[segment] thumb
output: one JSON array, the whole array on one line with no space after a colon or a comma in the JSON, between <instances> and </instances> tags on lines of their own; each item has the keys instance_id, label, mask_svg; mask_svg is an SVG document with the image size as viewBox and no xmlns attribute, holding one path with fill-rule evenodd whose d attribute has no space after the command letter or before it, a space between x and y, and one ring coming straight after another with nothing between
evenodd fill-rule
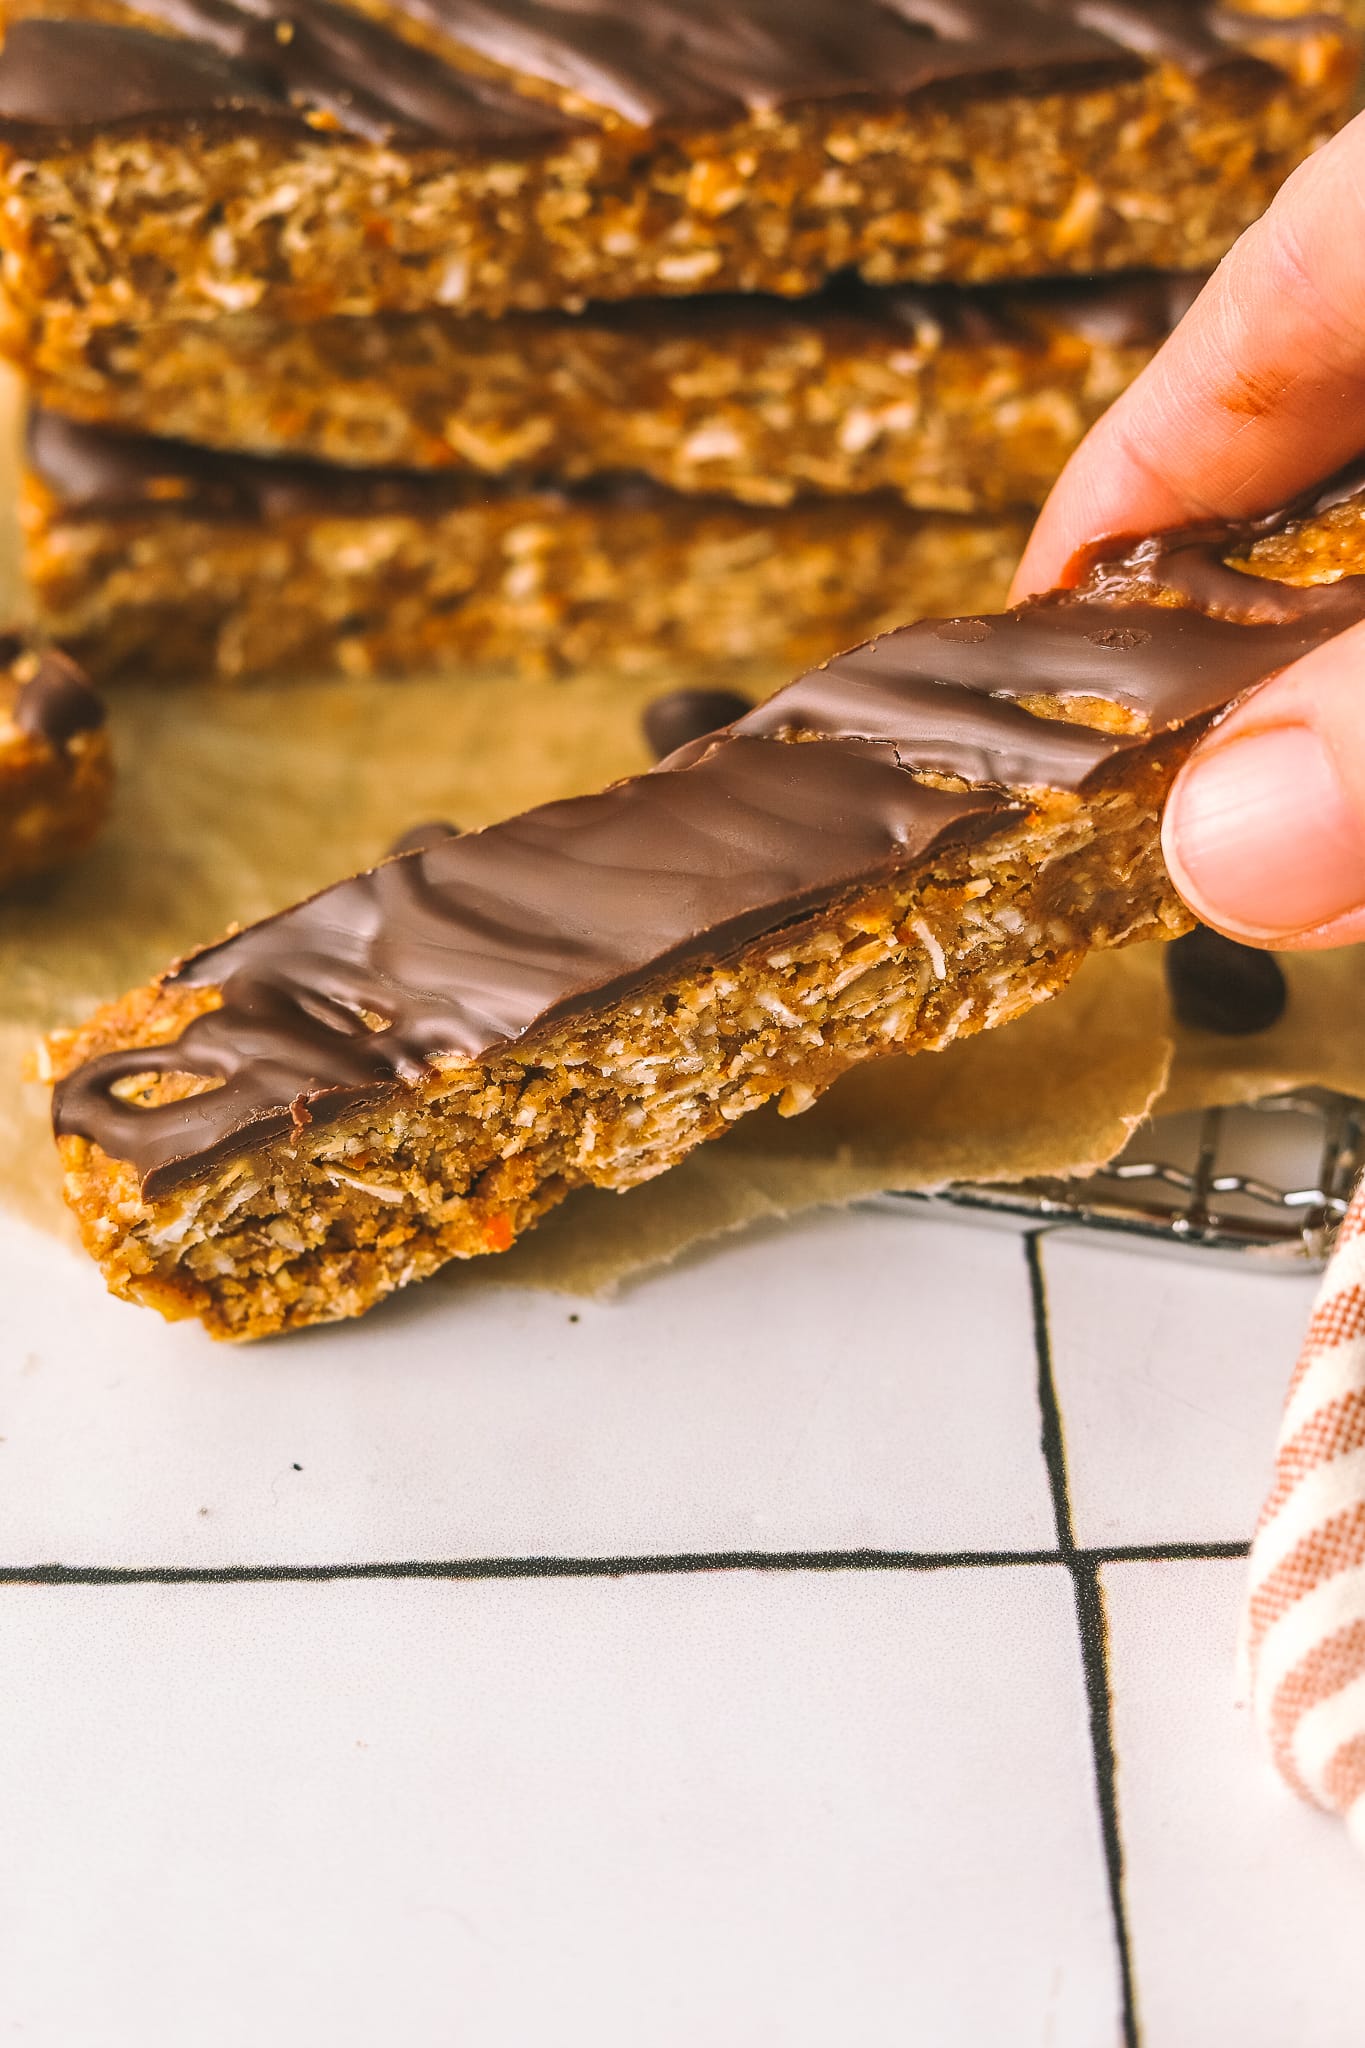
<instances>
[{"instance_id":1,"label":"thumb","mask_svg":"<svg viewBox=\"0 0 1365 2048\"><path fill-rule=\"evenodd\" d=\"M1174 784L1165 813L1163 837L1167 866L1183 899L1202 921L1237 939L1278 947L1321 948L1365 940L1365 624L1330 640L1257 690L1202 740Z\"/></svg>"}]
</instances>

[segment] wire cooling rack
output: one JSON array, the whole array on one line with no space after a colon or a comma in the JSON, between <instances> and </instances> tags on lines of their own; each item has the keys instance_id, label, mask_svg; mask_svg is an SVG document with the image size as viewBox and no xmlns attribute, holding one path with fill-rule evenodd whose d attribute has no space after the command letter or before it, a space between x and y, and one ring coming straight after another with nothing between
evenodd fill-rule
<instances>
[{"instance_id":1,"label":"wire cooling rack","mask_svg":"<svg viewBox=\"0 0 1365 2048\"><path fill-rule=\"evenodd\" d=\"M1321 1088L1268 1097L1246 1106L1162 1118L1143 1128L1119 1157L1099 1173L1080 1179L1033 1179L1011 1184L958 1183L932 1197L898 1196L975 1218L1027 1225L1078 1226L1117 1235L1153 1248L1189 1251L1302 1271L1323 1264L1365 1156L1365 1101Z\"/></svg>"}]
</instances>

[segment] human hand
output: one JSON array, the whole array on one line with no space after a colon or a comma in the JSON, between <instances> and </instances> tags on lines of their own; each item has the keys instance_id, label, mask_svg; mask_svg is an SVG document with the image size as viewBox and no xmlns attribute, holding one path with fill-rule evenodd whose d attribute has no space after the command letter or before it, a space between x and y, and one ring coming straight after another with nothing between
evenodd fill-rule
<instances>
[{"instance_id":1,"label":"human hand","mask_svg":"<svg viewBox=\"0 0 1365 2048\"><path fill-rule=\"evenodd\" d=\"M1261 221L1242 237L1158 357L1088 435L1048 499L1016 577L1014 597L1073 581L1076 552L1098 538L1260 513L1285 502L1365 450L1365 119L1362 114L1292 177ZM1203 740L1172 788L1163 828L1167 863L1181 895L1202 920L1241 940L1279 947L1324 947L1365 940L1365 625L1341 634L1261 687Z\"/></svg>"}]
</instances>

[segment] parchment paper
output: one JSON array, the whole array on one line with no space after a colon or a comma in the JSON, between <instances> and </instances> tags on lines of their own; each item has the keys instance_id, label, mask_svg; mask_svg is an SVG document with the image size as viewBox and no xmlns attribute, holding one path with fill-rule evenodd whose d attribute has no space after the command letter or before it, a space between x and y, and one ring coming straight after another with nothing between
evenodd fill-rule
<instances>
[{"instance_id":1,"label":"parchment paper","mask_svg":"<svg viewBox=\"0 0 1365 2048\"><path fill-rule=\"evenodd\" d=\"M324 681L255 688L122 689L113 700L112 729L120 777L115 816L100 844L71 871L0 904L0 1203L68 1235L42 1089L20 1075L38 1034L145 980L178 955L373 860L406 827L435 816L469 827L647 766L638 713L665 683L587 676L550 684L486 674L399 683ZM984 1180L1084 1172L1112 1157L1149 1110L1231 1100L1316 1079L1365 1092L1365 1043L1358 1027L1365 995L1365 952L1292 961L1292 1003L1285 1023L1259 1040L1236 1042L1171 1032L1157 948L1092 960L1071 989L1018 1024L933 1055L881 1061L845 1079L806 1116L785 1121L765 1110L667 1176L627 1195L579 1194L504 1258L477 1262L488 1280L594 1292L707 1236L820 1203L841 1203L886 1187L928 1189L957 1178ZM16 589L12 527L0 532L0 591ZM770 672L747 679L756 696L787 679ZM0 476L0 507L13 498Z\"/></svg>"}]
</instances>

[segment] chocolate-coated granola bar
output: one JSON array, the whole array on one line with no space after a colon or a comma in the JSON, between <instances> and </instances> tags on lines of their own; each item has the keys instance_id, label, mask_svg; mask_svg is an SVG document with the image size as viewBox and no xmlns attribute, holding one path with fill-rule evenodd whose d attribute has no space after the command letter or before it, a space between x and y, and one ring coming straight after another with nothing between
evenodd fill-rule
<instances>
[{"instance_id":1,"label":"chocolate-coated granola bar","mask_svg":"<svg viewBox=\"0 0 1365 2048\"><path fill-rule=\"evenodd\" d=\"M52 1043L55 1126L80 1230L115 1291L230 1337L251 1337L356 1313L450 1259L500 1251L578 1185L625 1189L659 1173L766 1101L796 1113L852 1065L883 1052L938 1049L961 1035L1007 1022L1065 983L1087 950L1188 929L1161 860L1158 820L1172 774L1210 718L1246 689L1365 614L1365 473L1268 525L1150 539L1095 563L1081 587L1002 614L920 622L839 656L716 734L693 738L648 774L399 856L200 952Z\"/></svg>"},{"instance_id":2,"label":"chocolate-coated granola bar","mask_svg":"<svg viewBox=\"0 0 1365 2048\"><path fill-rule=\"evenodd\" d=\"M41 355L44 332L77 351L97 328L256 312L293 321L443 308L486 314L697 292L807 293L847 269L874 283L945 278L968 281L1133 267L1200 268L1217 259L1308 151L1347 116L1357 48L1339 13L1289 0L787 0L175 0L12 0L0 63L0 241L15 349Z\"/></svg>"}]
</instances>

